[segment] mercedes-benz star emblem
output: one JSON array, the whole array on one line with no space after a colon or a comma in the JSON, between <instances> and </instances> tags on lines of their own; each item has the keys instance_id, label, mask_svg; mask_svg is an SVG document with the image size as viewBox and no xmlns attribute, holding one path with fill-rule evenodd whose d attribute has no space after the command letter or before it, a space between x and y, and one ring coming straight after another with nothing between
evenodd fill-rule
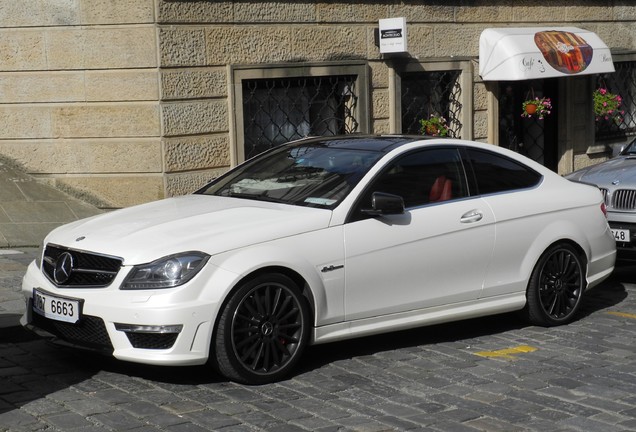
<instances>
[{"instance_id":1,"label":"mercedes-benz star emblem","mask_svg":"<svg viewBox=\"0 0 636 432\"><path fill-rule=\"evenodd\" d=\"M73 258L72 254L68 252L63 252L58 258L55 263L55 266L53 274L54 279L57 284L62 285L66 283L70 279L73 269Z\"/></svg>"}]
</instances>

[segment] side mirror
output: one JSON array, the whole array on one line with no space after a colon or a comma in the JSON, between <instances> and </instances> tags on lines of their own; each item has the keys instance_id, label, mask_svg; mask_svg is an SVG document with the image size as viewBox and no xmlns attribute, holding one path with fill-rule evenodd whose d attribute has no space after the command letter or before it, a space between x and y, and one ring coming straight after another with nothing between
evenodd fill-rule
<instances>
[{"instance_id":1,"label":"side mirror","mask_svg":"<svg viewBox=\"0 0 636 432\"><path fill-rule=\"evenodd\" d=\"M372 216L376 216L400 214L404 214L405 208L403 198L397 195L380 192L373 192L372 197L372 209L361 209L362 213Z\"/></svg>"}]
</instances>

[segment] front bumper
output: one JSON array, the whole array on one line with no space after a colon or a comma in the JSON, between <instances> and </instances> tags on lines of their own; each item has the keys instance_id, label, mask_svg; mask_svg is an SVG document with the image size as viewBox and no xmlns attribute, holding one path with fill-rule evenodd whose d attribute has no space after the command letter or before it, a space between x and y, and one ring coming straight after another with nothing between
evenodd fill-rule
<instances>
[{"instance_id":1,"label":"front bumper","mask_svg":"<svg viewBox=\"0 0 636 432\"><path fill-rule=\"evenodd\" d=\"M22 290L27 302L26 311L21 321L23 325L39 334L64 344L111 354L118 359L141 363L161 365L193 365L206 363L209 354L213 325L217 310L217 303L200 299L196 293L201 292L201 288L186 286L166 290L144 291L124 291L117 289L125 275L121 273L110 286L98 289L86 288L60 289L53 285L33 262L29 266L22 282ZM34 312L32 295L34 287L56 296L82 300L82 312L79 322L73 324L44 317Z\"/></svg>"}]
</instances>

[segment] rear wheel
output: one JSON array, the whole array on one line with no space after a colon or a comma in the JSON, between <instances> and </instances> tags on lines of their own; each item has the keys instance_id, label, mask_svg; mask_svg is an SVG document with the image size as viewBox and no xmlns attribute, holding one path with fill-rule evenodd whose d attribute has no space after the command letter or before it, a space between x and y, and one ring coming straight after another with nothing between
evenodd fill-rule
<instances>
[{"instance_id":1,"label":"rear wheel","mask_svg":"<svg viewBox=\"0 0 636 432\"><path fill-rule=\"evenodd\" d=\"M530 322L536 325L549 326L564 324L572 320L580 306L586 286L585 273L585 265L579 253L570 244L562 243L552 246L541 256L530 278L527 290L527 298L526 313Z\"/></svg>"},{"instance_id":2,"label":"rear wheel","mask_svg":"<svg viewBox=\"0 0 636 432\"><path fill-rule=\"evenodd\" d=\"M263 384L280 380L292 369L297 362L308 340L310 323L307 301L296 284L289 278L281 274L272 273L260 276L247 282L231 295L222 312L214 341L215 347L216 363L221 373L234 381L251 384Z\"/></svg>"}]
</instances>

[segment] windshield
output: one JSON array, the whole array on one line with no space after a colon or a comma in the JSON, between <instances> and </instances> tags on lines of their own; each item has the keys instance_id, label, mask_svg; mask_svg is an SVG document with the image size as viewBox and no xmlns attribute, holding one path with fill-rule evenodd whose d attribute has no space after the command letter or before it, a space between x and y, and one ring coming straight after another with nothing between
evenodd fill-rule
<instances>
[{"instance_id":1,"label":"windshield","mask_svg":"<svg viewBox=\"0 0 636 432\"><path fill-rule=\"evenodd\" d=\"M333 208L341 202L375 162L382 156L382 152L328 146L320 143L301 144L280 146L242 165L196 192L201 194L251 199L322 208Z\"/></svg>"},{"instance_id":2,"label":"windshield","mask_svg":"<svg viewBox=\"0 0 636 432\"><path fill-rule=\"evenodd\" d=\"M636 155L636 139L634 139L626 148L622 150L620 154L623 155Z\"/></svg>"}]
</instances>

